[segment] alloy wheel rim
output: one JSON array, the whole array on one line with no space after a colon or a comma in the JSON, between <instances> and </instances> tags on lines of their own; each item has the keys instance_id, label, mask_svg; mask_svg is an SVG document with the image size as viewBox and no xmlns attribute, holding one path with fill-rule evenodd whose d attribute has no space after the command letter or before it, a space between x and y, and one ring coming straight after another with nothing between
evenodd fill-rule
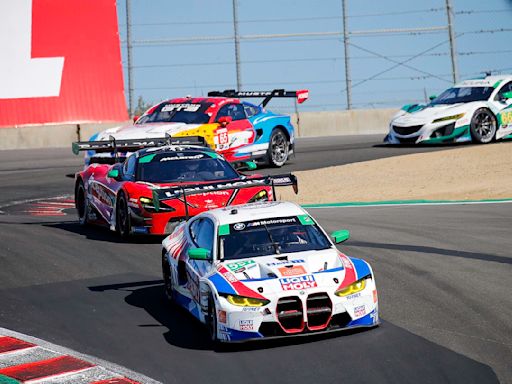
<instances>
[{"instance_id":1,"label":"alloy wheel rim","mask_svg":"<svg viewBox=\"0 0 512 384\"><path fill-rule=\"evenodd\" d=\"M282 162L286 159L287 151L286 144L286 140L284 136L281 132L278 132L272 139L272 157L274 161L278 163Z\"/></svg>"},{"instance_id":2,"label":"alloy wheel rim","mask_svg":"<svg viewBox=\"0 0 512 384\"><path fill-rule=\"evenodd\" d=\"M480 114L477 118L477 122L475 130L479 134L482 139L488 139L493 133L494 123L491 118L488 114Z\"/></svg>"}]
</instances>

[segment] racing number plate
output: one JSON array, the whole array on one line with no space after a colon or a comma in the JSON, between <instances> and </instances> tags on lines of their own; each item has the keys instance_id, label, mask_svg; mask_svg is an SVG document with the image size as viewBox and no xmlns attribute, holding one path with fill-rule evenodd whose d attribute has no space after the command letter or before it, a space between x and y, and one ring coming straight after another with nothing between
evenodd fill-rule
<instances>
[{"instance_id":1,"label":"racing number plate","mask_svg":"<svg viewBox=\"0 0 512 384\"><path fill-rule=\"evenodd\" d=\"M218 142L220 145L224 145L228 144L229 140L228 136L228 132L227 128L222 128L224 129L219 129L217 130Z\"/></svg>"}]
</instances>

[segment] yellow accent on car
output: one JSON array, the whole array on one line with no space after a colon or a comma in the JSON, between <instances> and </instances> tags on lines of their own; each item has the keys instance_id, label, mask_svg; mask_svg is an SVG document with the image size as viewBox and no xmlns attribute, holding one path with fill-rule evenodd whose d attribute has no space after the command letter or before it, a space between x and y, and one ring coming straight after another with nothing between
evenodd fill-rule
<instances>
[{"instance_id":1,"label":"yellow accent on car","mask_svg":"<svg viewBox=\"0 0 512 384\"><path fill-rule=\"evenodd\" d=\"M367 277L364 278L353 283L348 286L337 291L335 293L336 296L342 297L357 293L365 289L366 285L366 281Z\"/></svg>"},{"instance_id":2,"label":"yellow accent on car","mask_svg":"<svg viewBox=\"0 0 512 384\"><path fill-rule=\"evenodd\" d=\"M440 118L433 120L433 124L434 123L451 120L456 120L461 118L466 114L464 113L460 113L462 114L453 115Z\"/></svg>"},{"instance_id":3,"label":"yellow accent on car","mask_svg":"<svg viewBox=\"0 0 512 384\"><path fill-rule=\"evenodd\" d=\"M229 303L237 306L248 307L261 307L269 303L269 301L268 300L253 298L246 297L234 295L227 295L226 298Z\"/></svg>"}]
</instances>

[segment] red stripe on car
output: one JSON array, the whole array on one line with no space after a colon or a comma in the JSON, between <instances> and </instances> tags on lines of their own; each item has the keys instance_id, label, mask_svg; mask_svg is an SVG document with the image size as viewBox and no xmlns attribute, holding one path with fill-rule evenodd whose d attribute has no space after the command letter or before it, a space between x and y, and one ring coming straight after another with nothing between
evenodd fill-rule
<instances>
[{"instance_id":1,"label":"red stripe on car","mask_svg":"<svg viewBox=\"0 0 512 384\"><path fill-rule=\"evenodd\" d=\"M343 264L345 271L345 275L344 279L338 289L344 288L353 283L357 280L357 275L354 266L349 257L339 252L339 256Z\"/></svg>"}]
</instances>

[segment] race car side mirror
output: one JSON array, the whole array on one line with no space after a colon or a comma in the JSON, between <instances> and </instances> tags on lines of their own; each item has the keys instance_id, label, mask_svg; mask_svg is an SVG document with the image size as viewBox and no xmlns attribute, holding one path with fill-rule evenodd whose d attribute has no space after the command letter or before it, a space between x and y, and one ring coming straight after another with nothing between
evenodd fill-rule
<instances>
[{"instance_id":1,"label":"race car side mirror","mask_svg":"<svg viewBox=\"0 0 512 384\"><path fill-rule=\"evenodd\" d=\"M510 92L506 92L502 94L502 95L505 100L512 99L512 91L508 91Z\"/></svg>"},{"instance_id":2,"label":"race car side mirror","mask_svg":"<svg viewBox=\"0 0 512 384\"><path fill-rule=\"evenodd\" d=\"M119 177L120 173L118 169L111 169L110 171L109 169L107 176L110 178L116 179L116 181Z\"/></svg>"},{"instance_id":3,"label":"race car side mirror","mask_svg":"<svg viewBox=\"0 0 512 384\"><path fill-rule=\"evenodd\" d=\"M430 101L432 101L437 98L437 95L430 95L429 98Z\"/></svg>"},{"instance_id":4,"label":"race car side mirror","mask_svg":"<svg viewBox=\"0 0 512 384\"><path fill-rule=\"evenodd\" d=\"M206 249L202 248L193 248L188 250L188 255L191 260L209 260L210 258L210 251Z\"/></svg>"},{"instance_id":5,"label":"race car side mirror","mask_svg":"<svg viewBox=\"0 0 512 384\"><path fill-rule=\"evenodd\" d=\"M135 115L134 117L133 115L133 123L136 123L137 121L140 117L139 115Z\"/></svg>"},{"instance_id":6,"label":"race car side mirror","mask_svg":"<svg viewBox=\"0 0 512 384\"><path fill-rule=\"evenodd\" d=\"M331 232L331 237L335 244L338 244L343 242L349 239L350 235L350 234L349 230L339 230L332 233Z\"/></svg>"},{"instance_id":7,"label":"race car side mirror","mask_svg":"<svg viewBox=\"0 0 512 384\"><path fill-rule=\"evenodd\" d=\"M220 126L225 127L230 123L231 123L233 119L232 118L231 116L223 116L218 119L218 124L219 122Z\"/></svg>"}]
</instances>

